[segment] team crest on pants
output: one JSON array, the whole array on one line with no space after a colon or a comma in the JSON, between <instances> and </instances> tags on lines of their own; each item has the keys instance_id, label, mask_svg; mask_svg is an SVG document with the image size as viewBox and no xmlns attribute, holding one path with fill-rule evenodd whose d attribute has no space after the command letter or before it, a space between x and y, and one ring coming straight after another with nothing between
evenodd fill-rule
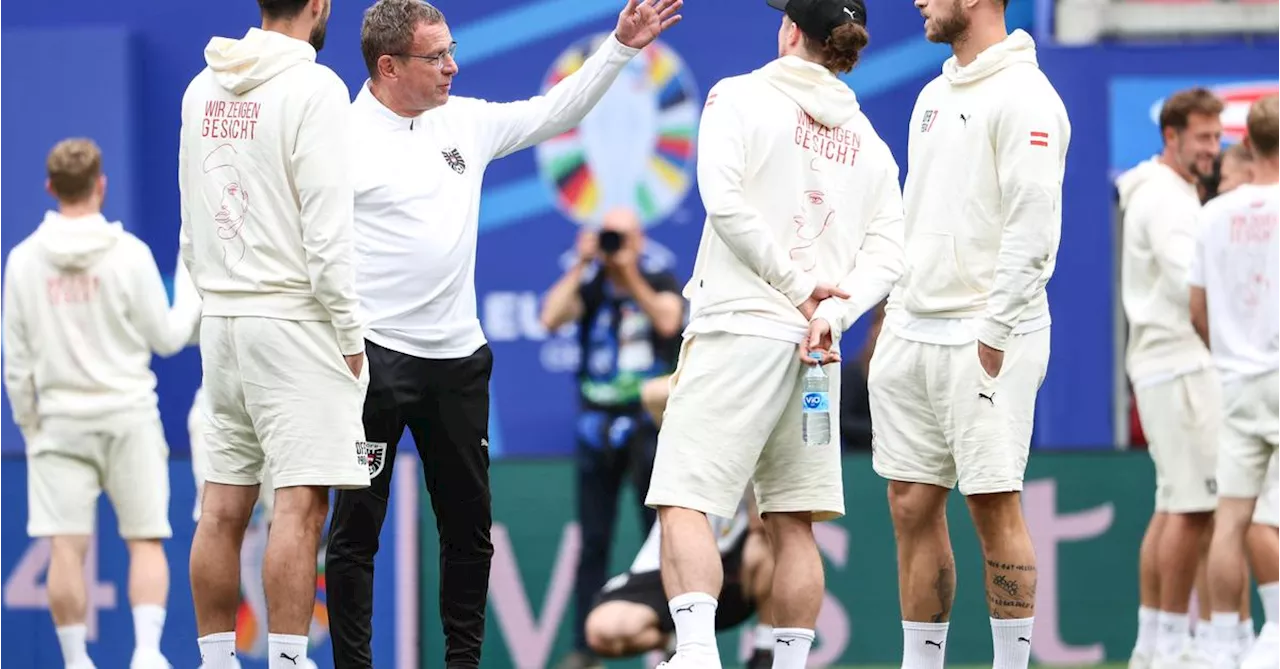
<instances>
[{"instance_id":1,"label":"team crest on pants","mask_svg":"<svg viewBox=\"0 0 1280 669\"><path fill-rule=\"evenodd\" d=\"M374 478L380 474L384 468L387 444L383 443L363 441L357 441L356 446L359 463L367 465L370 479Z\"/></svg>"},{"instance_id":2,"label":"team crest on pants","mask_svg":"<svg viewBox=\"0 0 1280 669\"><path fill-rule=\"evenodd\" d=\"M466 168L466 164L464 159L456 147L452 147L441 151L446 162L453 170L459 174L463 174Z\"/></svg>"}]
</instances>

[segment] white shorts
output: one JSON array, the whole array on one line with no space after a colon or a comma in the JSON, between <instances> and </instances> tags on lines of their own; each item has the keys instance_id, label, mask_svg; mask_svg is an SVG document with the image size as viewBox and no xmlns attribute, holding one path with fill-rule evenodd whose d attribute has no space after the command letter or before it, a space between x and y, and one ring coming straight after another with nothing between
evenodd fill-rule
<instances>
[{"instance_id":1,"label":"white shorts","mask_svg":"<svg viewBox=\"0 0 1280 669\"><path fill-rule=\"evenodd\" d=\"M993 379L980 366L977 342L960 345L927 344L904 339L885 326L877 340L870 365L868 383L873 432L872 442L874 471L886 479L952 488L958 483L962 495L1021 491L1033 427L1036 395L1046 373L1050 350L1050 328L1011 337L999 374Z\"/></svg>"},{"instance_id":2,"label":"white shorts","mask_svg":"<svg viewBox=\"0 0 1280 669\"><path fill-rule=\"evenodd\" d=\"M319 486L346 489L365 488L369 483L368 465L356 446L365 439L362 418L364 398L368 383L367 363L358 379L352 376L342 359L331 323L316 321L294 321L254 317L204 317L200 334L204 386L209 403L204 434L208 455L207 482L231 485L259 485L267 473L275 489L298 486Z\"/></svg>"},{"instance_id":3,"label":"white shorts","mask_svg":"<svg viewBox=\"0 0 1280 669\"><path fill-rule=\"evenodd\" d=\"M804 447L802 435L802 376L806 368L799 360L797 344L756 336L712 333L695 335L684 340L676 369L671 378L671 393L663 418L646 505L652 507L677 506L727 518L734 516L747 483L753 480L759 513L811 512L814 522L833 519L845 514L839 431L840 365L826 365L829 382L830 440L825 445Z\"/></svg>"},{"instance_id":4,"label":"white shorts","mask_svg":"<svg viewBox=\"0 0 1280 669\"><path fill-rule=\"evenodd\" d=\"M1149 452L1156 469L1155 511L1180 514L1212 511L1216 507L1218 486L1216 471L1222 415L1222 388L1215 369L1206 368L1155 384L1135 388L1134 393Z\"/></svg>"},{"instance_id":5,"label":"white shorts","mask_svg":"<svg viewBox=\"0 0 1280 669\"><path fill-rule=\"evenodd\" d=\"M200 518L204 486L208 471L208 447L206 442L207 420L209 409L207 395L202 387L198 389L188 416L188 431L194 481L196 486L195 504L193 519L198 522ZM275 491L271 488L269 472L264 470L262 483L259 495L259 502L263 507L263 511L269 522Z\"/></svg>"},{"instance_id":6,"label":"white shorts","mask_svg":"<svg viewBox=\"0 0 1280 669\"><path fill-rule=\"evenodd\" d=\"M100 492L106 492L116 513L120 536L126 540L167 539L173 535L168 516L170 489L168 474L168 447L160 421L158 417L87 429L83 426L67 427L45 424L32 438L27 447L29 515L28 534L32 537L91 535L95 533L97 504Z\"/></svg>"},{"instance_id":7,"label":"white shorts","mask_svg":"<svg viewBox=\"0 0 1280 669\"><path fill-rule=\"evenodd\" d=\"M1217 466L1218 495L1235 498L1256 498L1262 493L1269 465L1276 453L1280 427L1280 409L1277 384L1279 380L1276 372L1229 382L1223 389L1224 416L1220 451Z\"/></svg>"}]
</instances>

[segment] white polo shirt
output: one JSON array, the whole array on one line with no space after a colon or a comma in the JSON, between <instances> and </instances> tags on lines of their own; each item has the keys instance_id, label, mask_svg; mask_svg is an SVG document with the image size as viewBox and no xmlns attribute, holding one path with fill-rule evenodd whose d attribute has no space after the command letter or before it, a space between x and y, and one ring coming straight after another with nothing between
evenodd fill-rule
<instances>
[{"instance_id":1,"label":"white polo shirt","mask_svg":"<svg viewBox=\"0 0 1280 669\"><path fill-rule=\"evenodd\" d=\"M445 105L411 118L398 116L375 98L366 81L352 106L357 266L357 289L368 324L367 338L382 347L427 359L459 359L474 353L486 343L477 314L474 278L482 178L489 162L551 138L576 126L599 100L637 50L627 48L611 35L580 69L543 95L528 100L504 104L453 96Z\"/></svg>"}]
</instances>

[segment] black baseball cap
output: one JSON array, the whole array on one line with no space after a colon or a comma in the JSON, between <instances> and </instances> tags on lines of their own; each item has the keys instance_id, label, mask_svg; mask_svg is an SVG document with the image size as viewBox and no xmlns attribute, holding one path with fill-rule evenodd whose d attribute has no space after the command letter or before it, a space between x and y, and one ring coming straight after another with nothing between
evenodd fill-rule
<instances>
[{"instance_id":1,"label":"black baseball cap","mask_svg":"<svg viewBox=\"0 0 1280 669\"><path fill-rule=\"evenodd\" d=\"M864 0L766 0L769 6L784 12L807 36L824 43L830 36L835 28L846 23L856 23L865 27L867 23L867 12Z\"/></svg>"}]
</instances>

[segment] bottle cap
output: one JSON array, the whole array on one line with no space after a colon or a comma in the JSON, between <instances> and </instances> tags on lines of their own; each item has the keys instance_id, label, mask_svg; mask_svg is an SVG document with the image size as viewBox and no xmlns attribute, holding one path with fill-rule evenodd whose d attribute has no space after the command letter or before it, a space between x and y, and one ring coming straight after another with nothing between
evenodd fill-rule
<instances>
[{"instance_id":1,"label":"bottle cap","mask_svg":"<svg viewBox=\"0 0 1280 669\"><path fill-rule=\"evenodd\" d=\"M822 360L824 356L821 351L812 351L809 355L810 358L816 360Z\"/></svg>"}]
</instances>

